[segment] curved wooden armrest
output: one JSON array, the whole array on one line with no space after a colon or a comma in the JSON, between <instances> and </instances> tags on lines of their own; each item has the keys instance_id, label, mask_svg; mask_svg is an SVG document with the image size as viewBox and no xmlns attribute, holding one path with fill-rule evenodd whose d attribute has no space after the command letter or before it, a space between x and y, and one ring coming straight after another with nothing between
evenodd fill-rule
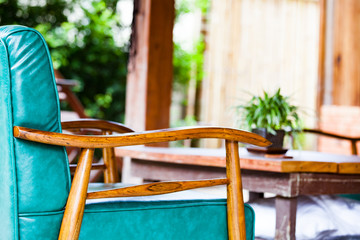
<instances>
[{"instance_id":1,"label":"curved wooden armrest","mask_svg":"<svg viewBox=\"0 0 360 240\"><path fill-rule=\"evenodd\" d=\"M134 130L120 123L110 121L94 119L80 119L76 120L70 121L65 121L61 123L63 130L68 130L86 128L95 129L99 129L105 131L110 131L120 133L125 133L134 132Z\"/></svg>"},{"instance_id":2,"label":"curved wooden armrest","mask_svg":"<svg viewBox=\"0 0 360 240\"><path fill-rule=\"evenodd\" d=\"M317 129L304 129L303 131L307 133L312 133L322 135L324 136L336 138L345 140L354 141L360 141L360 137L350 137L342 135L332 133L324 131Z\"/></svg>"},{"instance_id":3,"label":"curved wooden armrest","mask_svg":"<svg viewBox=\"0 0 360 240\"><path fill-rule=\"evenodd\" d=\"M120 135L102 136L92 136L74 135L43 131L22 127L16 126L13 129L15 137L21 139L53 145L78 147L83 148L106 148L154 143L188 139L205 138L215 138L255 145L263 147L268 146L272 143L256 134L235 129L215 127L202 127L180 128L158 130L141 132L139 133L125 133Z\"/></svg>"}]
</instances>

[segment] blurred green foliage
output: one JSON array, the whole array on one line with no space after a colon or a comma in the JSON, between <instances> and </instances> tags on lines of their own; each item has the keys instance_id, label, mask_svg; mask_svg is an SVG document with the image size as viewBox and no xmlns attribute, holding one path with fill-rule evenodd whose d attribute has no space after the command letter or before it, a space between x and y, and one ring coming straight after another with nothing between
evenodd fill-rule
<instances>
[{"instance_id":1,"label":"blurred green foliage","mask_svg":"<svg viewBox=\"0 0 360 240\"><path fill-rule=\"evenodd\" d=\"M189 84L191 77L195 77L197 84L198 88L204 76L203 66L204 62L204 57L205 43L202 33L200 36L195 42L193 46L192 50L186 50L182 47L182 43L178 42L177 39L174 39L174 53L173 57L174 83L174 90L182 92L186 96ZM176 11L175 24L180 20L181 16L191 13L195 11L200 10L203 15L206 15L208 11L210 0L176 0ZM185 107L187 104L185 96L183 103ZM190 117L196 119L196 116L183 116L186 117Z\"/></svg>"},{"instance_id":2,"label":"blurred green foliage","mask_svg":"<svg viewBox=\"0 0 360 240\"><path fill-rule=\"evenodd\" d=\"M41 5L24 4L20 4L19 1L11 0L0 0L0 25L18 24L27 26L34 27L42 23L48 23L55 27L57 27L63 22L67 21L67 16L62 12L66 9L71 10L72 5L72 1L60 0L48 0Z\"/></svg>"},{"instance_id":3,"label":"blurred green foliage","mask_svg":"<svg viewBox=\"0 0 360 240\"><path fill-rule=\"evenodd\" d=\"M50 0L34 6L30 2L21 4L17 1L0 1L0 25L17 24L33 27L43 34L49 46L55 68L59 70L66 78L79 80L80 86L74 89L86 109L86 113L92 117L106 119L123 122L124 118L128 48L127 44L120 46L114 40L115 31L122 28L116 8L117 0L95 0L91 1L71 0Z\"/></svg>"},{"instance_id":4,"label":"blurred green foliage","mask_svg":"<svg viewBox=\"0 0 360 240\"><path fill-rule=\"evenodd\" d=\"M116 11L118 0L64 0L30 1L0 0L0 25L17 24L32 27L42 33L49 46L54 65L66 78L78 80L80 84L74 90L80 100L84 104L87 114L91 117L106 119L123 122L124 118L128 51L129 43L120 45L115 41L114 37L123 27L120 21L119 15ZM196 67L195 76L199 84L203 77L203 53L205 46L202 36L199 38L191 51L185 50L174 38L174 88L178 91L182 91L185 97L191 75ZM209 0L176 0L176 22L180 16L200 9L203 14L207 13L209 6ZM186 106L186 99L182 102Z\"/></svg>"},{"instance_id":5,"label":"blurred green foliage","mask_svg":"<svg viewBox=\"0 0 360 240\"><path fill-rule=\"evenodd\" d=\"M188 84L191 77L191 72L193 67L196 67L196 74L195 78L199 83L203 78L203 62L204 60L203 53L205 49L205 44L202 38L197 40L195 45L193 51L187 51L183 49L179 43L174 42L174 55L173 59L174 73L174 81L175 85L178 85L187 87Z\"/></svg>"}]
</instances>

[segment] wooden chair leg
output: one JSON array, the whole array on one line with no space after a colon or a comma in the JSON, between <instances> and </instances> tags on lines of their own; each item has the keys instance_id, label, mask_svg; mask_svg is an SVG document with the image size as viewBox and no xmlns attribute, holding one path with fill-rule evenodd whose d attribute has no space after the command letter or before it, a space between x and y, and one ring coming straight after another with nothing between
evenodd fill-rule
<instances>
[{"instance_id":1,"label":"wooden chair leg","mask_svg":"<svg viewBox=\"0 0 360 240\"><path fill-rule=\"evenodd\" d=\"M114 183L119 182L119 176L116 161L115 152L114 148L104 148L103 151L103 156L104 164L106 165L106 169L104 172L104 183ZM110 131L106 131L102 133L105 135L110 135L113 133Z\"/></svg>"},{"instance_id":2,"label":"wooden chair leg","mask_svg":"<svg viewBox=\"0 0 360 240\"><path fill-rule=\"evenodd\" d=\"M227 202L228 224L228 232L230 240L246 240L246 236L245 217L243 196L242 189L242 184L240 168L240 162L238 150L238 142L230 141L226 140L226 158L227 174L227 178L229 182L227 186Z\"/></svg>"},{"instance_id":3,"label":"wooden chair leg","mask_svg":"<svg viewBox=\"0 0 360 240\"><path fill-rule=\"evenodd\" d=\"M357 141L351 141L351 147L352 155L357 155L357 144L356 146Z\"/></svg>"},{"instance_id":4,"label":"wooden chair leg","mask_svg":"<svg viewBox=\"0 0 360 240\"><path fill-rule=\"evenodd\" d=\"M83 149L80 156L79 160L78 165L75 172L69 196L67 202L62 222L59 236L58 240L77 240L79 236L85 205L87 195L87 191L89 180L91 167L94 151L94 149Z\"/></svg>"}]
</instances>

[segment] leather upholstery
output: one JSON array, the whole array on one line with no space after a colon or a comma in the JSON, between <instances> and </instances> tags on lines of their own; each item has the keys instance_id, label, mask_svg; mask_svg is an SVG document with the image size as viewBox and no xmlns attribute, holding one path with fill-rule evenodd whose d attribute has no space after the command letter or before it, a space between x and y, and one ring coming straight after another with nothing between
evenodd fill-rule
<instances>
[{"instance_id":1,"label":"leather upholstery","mask_svg":"<svg viewBox=\"0 0 360 240\"><path fill-rule=\"evenodd\" d=\"M0 211L2 222L0 226L0 239L18 239L17 232L17 214L36 212L59 211L64 208L70 187L70 177L66 153L64 148L29 142L12 138L12 128L16 125L48 131L61 132L59 104L50 56L45 42L40 34L32 29L20 26L5 26L0 28L0 56L1 62L0 71L1 75L0 82L0 133L1 171L0 178L1 186Z\"/></svg>"},{"instance_id":2,"label":"leather upholstery","mask_svg":"<svg viewBox=\"0 0 360 240\"><path fill-rule=\"evenodd\" d=\"M84 217L79 239L88 240L106 239L109 240L116 239L143 240L147 239L162 240L202 239L211 240L227 239L226 203L226 199L218 199L212 195L208 195L195 190L187 191L157 196L126 198L121 198L94 200L88 200L85 209ZM61 222L62 212L55 212L43 214L22 214L20 218L20 236L26 236L26 240L44 239L41 233L47 231L48 235L45 239L57 239L57 234L59 230ZM247 239L254 239L254 229L252 224L254 221L254 213L251 207L246 204L245 208L247 227ZM122 184L98 184L90 184L89 191L103 189L108 189L116 187L122 187Z\"/></svg>"},{"instance_id":3,"label":"leather upholstery","mask_svg":"<svg viewBox=\"0 0 360 240\"><path fill-rule=\"evenodd\" d=\"M13 126L21 126L53 132L61 132L59 103L50 55L44 40L38 32L30 28L19 26L2 26L0 30L0 159L0 220L0 239L12 240L25 239L57 239L64 209L69 191L70 185L70 176L66 152L64 148L15 139L13 135ZM226 203L224 199L208 199L190 194L191 198L185 197L186 193L181 192L160 197L147 197L127 199L103 199L99 201L90 201L86 204L83 222L80 234L80 239L215 239L227 239ZM247 233L248 239L254 239L254 211L246 205L247 227ZM96 185L101 189L110 186Z\"/></svg>"}]
</instances>

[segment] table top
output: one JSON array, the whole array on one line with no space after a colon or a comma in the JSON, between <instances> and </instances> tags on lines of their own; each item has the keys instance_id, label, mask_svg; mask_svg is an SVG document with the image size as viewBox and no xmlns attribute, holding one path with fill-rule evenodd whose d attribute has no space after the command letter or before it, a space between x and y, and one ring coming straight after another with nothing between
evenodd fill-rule
<instances>
[{"instance_id":1,"label":"table top","mask_svg":"<svg viewBox=\"0 0 360 240\"><path fill-rule=\"evenodd\" d=\"M244 148L240 148L239 151L241 168L244 169L289 173L294 172L314 172L329 173L352 174L360 174L360 157L325 153L310 151L289 150L286 154L289 158L273 157L269 158L262 154L256 154L250 153ZM130 147L120 147L115 150L117 156L124 156L151 161L172 163L194 165L218 167L226 167L225 153L225 149L188 148L172 148L154 147L132 146Z\"/></svg>"}]
</instances>

